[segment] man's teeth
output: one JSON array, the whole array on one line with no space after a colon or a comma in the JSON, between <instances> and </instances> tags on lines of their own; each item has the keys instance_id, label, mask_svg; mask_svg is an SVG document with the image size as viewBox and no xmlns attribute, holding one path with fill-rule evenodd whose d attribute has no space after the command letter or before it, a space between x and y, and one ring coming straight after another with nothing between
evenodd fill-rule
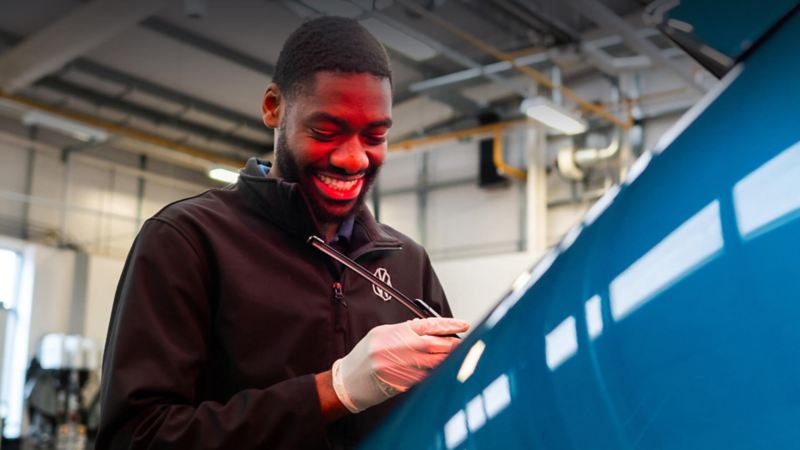
<instances>
[{"instance_id":1,"label":"man's teeth","mask_svg":"<svg viewBox=\"0 0 800 450\"><path fill-rule=\"evenodd\" d=\"M346 191L354 187L354 186L358 181L358 179L345 181L341 180L322 175L318 175L319 179L329 187L335 190Z\"/></svg>"}]
</instances>

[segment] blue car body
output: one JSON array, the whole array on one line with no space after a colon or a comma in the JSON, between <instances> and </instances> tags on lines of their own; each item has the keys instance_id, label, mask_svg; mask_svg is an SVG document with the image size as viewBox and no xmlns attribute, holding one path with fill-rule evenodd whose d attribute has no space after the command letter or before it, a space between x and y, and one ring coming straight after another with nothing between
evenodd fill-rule
<instances>
[{"instance_id":1,"label":"blue car body","mask_svg":"<svg viewBox=\"0 0 800 450\"><path fill-rule=\"evenodd\" d=\"M526 273L446 361L423 382L363 446L372 449L800 449L800 55L800 16L796 1L687 2L654 15L684 31L679 44L716 60L722 81L676 124L654 151L645 153L632 168L625 182L602 198L560 244Z\"/></svg>"}]
</instances>

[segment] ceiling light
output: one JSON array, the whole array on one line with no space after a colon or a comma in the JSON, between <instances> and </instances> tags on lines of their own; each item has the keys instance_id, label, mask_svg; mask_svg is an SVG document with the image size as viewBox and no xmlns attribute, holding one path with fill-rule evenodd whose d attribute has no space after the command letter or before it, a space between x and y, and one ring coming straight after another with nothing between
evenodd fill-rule
<instances>
[{"instance_id":1,"label":"ceiling light","mask_svg":"<svg viewBox=\"0 0 800 450\"><path fill-rule=\"evenodd\" d=\"M387 46L417 61L421 61L429 59L437 55L437 51L427 44L417 39L378 19L372 17L360 21L360 24Z\"/></svg>"},{"instance_id":2,"label":"ceiling light","mask_svg":"<svg viewBox=\"0 0 800 450\"><path fill-rule=\"evenodd\" d=\"M76 139L86 142L103 142L109 139L109 134L102 130L67 119L53 115L37 111L31 111L24 114L22 118L22 123L27 126L40 126L64 133Z\"/></svg>"},{"instance_id":3,"label":"ceiling light","mask_svg":"<svg viewBox=\"0 0 800 450\"><path fill-rule=\"evenodd\" d=\"M562 108L543 97L538 97L530 99L525 99L520 106L521 111L531 118L544 124L553 129L565 134L572 135L585 132L588 128L586 123Z\"/></svg>"},{"instance_id":4,"label":"ceiling light","mask_svg":"<svg viewBox=\"0 0 800 450\"><path fill-rule=\"evenodd\" d=\"M233 183L237 182L239 175L238 171L236 171L226 168L219 167L215 167L208 171L208 176L212 179L227 183Z\"/></svg>"}]
</instances>

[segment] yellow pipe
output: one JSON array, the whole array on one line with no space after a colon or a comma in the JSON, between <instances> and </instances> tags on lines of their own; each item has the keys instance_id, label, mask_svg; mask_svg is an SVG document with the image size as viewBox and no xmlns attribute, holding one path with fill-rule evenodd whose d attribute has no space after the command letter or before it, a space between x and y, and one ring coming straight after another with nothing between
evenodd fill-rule
<instances>
[{"instance_id":1,"label":"yellow pipe","mask_svg":"<svg viewBox=\"0 0 800 450\"><path fill-rule=\"evenodd\" d=\"M503 136L501 131L497 130L494 132L493 149L493 160L496 167L503 173L523 181L527 181L527 171L521 170L506 163L503 158L502 148L503 146Z\"/></svg>"},{"instance_id":2,"label":"yellow pipe","mask_svg":"<svg viewBox=\"0 0 800 450\"><path fill-rule=\"evenodd\" d=\"M224 165L234 168L242 167L245 161L228 158L206 150L183 144L149 133L125 127L109 121L86 114L73 111L21 96L0 91L0 98L22 105L82 123L118 135L134 139L169 149L217 164Z\"/></svg>"},{"instance_id":3,"label":"yellow pipe","mask_svg":"<svg viewBox=\"0 0 800 450\"><path fill-rule=\"evenodd\" d=\"M469 138L477 135L491 133L498 131L502 131L515 126L528 123L534 123L528 119L516 119L513 120L459 130L436 135L406 140L389 145L389 151L409 150L413 148L436 143L449 140Z\"/></svg>"},{"instance_id":4,"label":"yellow pipe","mask_svg":"<svg viewBox=\"0 0 800 450\"><path fill-rule=\"evenodd\" d=\"M505 53L467 32L432 14L415 4L407 1L400 1L404 6L426 17L472 45L500 60L509 62L513 68L537 82L551 89L558 89L564 97L568 98L577 104L583 109L624 129L629 129L633 123L631 116L626 120L622 120L601 106L584 99L572 90L560 84L556 85L545 75L538 71L529 67L518 65L512 55Z\"/></svg>"},{"instance_id":5,"label":"yellow pipe","mask_svg":"<svg viewBox=\"0 0 800 450\"><path fill-rule=\"evenodd\" d=\"M473 137L478 135L492 133L494 138L493 153L493 160L495 164L503 173L523 181L527 180L527 172L507 164L503 159L502 149L503 137L503 132L508 129L519 125L533 123L531 119L518 119L508 121L450 132L414 139L406 140L390 146L389 151L409 150L413 148L425 145L433 144L444 141Z\"/></svg>"}]
</instances>

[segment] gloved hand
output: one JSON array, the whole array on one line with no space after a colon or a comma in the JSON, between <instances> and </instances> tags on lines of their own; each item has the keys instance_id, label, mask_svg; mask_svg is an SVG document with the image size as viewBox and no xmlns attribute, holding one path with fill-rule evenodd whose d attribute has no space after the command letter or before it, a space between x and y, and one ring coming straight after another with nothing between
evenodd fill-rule
<instances>
[{"instance_id":1,"label":"gloved hand","mask_svg":"<svg viewBox=\"0 0 800 450\"><path fill-rule=\"evenodd\" d=\"M386 400L401 392L404 392L425 377L428 372L439 364L460 341L453 337L444 337L446 335L464 332L469 328L469 324L461 320L448 318L426 318L375 327L357 344L349 354L334 363L332 369L333 386L337 396L344 406L352 413L356 413Z\"/></svg>"}]
</instances>

